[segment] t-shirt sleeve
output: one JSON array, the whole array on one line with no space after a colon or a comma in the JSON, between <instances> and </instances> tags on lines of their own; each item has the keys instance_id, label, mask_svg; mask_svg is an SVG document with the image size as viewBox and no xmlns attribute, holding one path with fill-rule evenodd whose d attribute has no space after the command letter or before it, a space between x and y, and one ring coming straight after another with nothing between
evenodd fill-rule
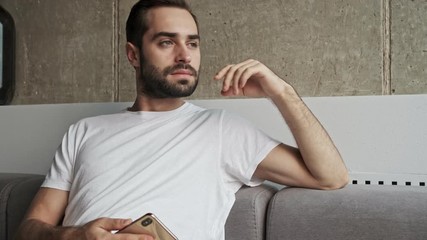
<instances>
[{"instance_id":1,"label":"t-shirt sleeve","mask_svg":"<svg viewBox=\"0 0 427 240\"><path fill-rule=\"evenodd\" d=\"M225 182L233 186L235 191L243 184L250 186L255 186L261 184L263 180L254 178L253 175L259 163L269 154L271 150L277 146L280 142L272 138L247 120L237 115L224 111L222 116L221 143L221 160L222 168L225 173Z\"/></svg>"},{"instance_id":2,"label":"t-shirt sleeve","mask_svg":"<svg viewBox=\"0 0 427 240\"><path fill-rule=\"evenodd\" d=\"M64 136L60 145L56 151L53 162L50 168L42 185L42 187L53 188L66 191L70 190L73 177L73 167L75 155L76 133L76 126L72 125L69 129Z\"/></svg>"}]
</instances>

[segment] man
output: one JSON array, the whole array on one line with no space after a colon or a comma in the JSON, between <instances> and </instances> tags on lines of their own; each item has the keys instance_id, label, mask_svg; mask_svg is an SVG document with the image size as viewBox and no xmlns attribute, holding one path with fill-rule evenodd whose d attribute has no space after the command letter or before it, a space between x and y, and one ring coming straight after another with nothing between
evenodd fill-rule
<instances>
[{"instance_id":1,"label":"man","mask_svg":"<svg viewBox=\"0 0 427 240\"><path fill-rule=\"evenodd\" d=\"M225 66L213 78L222 83L222 95L229 96L268 97L274 102L292 131L299 148L293 148L270 138L243 119L221 110L206 110L185 102L182 98L191 95L197 85L200 62L200 40L197 22L184 0L142 0L133 7L127 22L127 58L136 71L137 96L134 104L127 112L85 119L71 126L55 156L55 160L20 229L18 239L153 239L147 235L110 233L128 225L132 221L147 212L153 212L164 222L179 239L224 239L224 224L234 201L234 194L244 184L252 186L259 184L265 179L286 185L320 189L335 189L343 187L348 181L347 171L338 151L325 131L291 86L258 61L250 60Z\"/></svg>"}]
</instances>

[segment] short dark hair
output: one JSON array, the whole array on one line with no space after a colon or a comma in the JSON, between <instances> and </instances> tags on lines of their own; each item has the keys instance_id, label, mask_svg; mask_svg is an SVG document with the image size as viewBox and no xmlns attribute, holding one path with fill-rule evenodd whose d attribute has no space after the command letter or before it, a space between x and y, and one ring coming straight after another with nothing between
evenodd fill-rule
<instances>
[{"instance_id":1,"label":"short dark hair","mask_svg":"<svg viewBox=\"0 0 427 240\"><path fill-rule=\"evenodd\" d=\"M146 16L149 10L153 8L162 7L174 7L186 10L190 13L194 20L198 29L198 23L196 17L192 12L189 6L185 0L139 0L132 8L128 17L126 24L126 33L127 41L133 44L141 49L143 35L147 32L149 25L148 27Z\"/></svg>"}]
</instances>

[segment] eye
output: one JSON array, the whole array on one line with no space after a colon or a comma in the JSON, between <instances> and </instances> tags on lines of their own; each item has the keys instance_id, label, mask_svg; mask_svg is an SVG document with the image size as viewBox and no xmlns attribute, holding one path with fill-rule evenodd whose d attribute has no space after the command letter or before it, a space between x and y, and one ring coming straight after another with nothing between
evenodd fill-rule
<instances>
[{"instance_id":1,"label":"eye","mask_svg":"<svg viewBox=\"0 0 427 240\"><path fill-rule=\"evenodd\" d=\"M162 47L167 47L173 45L173 42L170 40L163 40L159 42L159 45Z\"/></svg>"},{"instance_id":2,"label":"eye","mask_svg":"<svg viewBox=\"0 0 427 240\"><path fill-rule=\"evenodd\" d=\"M188 45L191 49L192 48L197 49L199 46L199 42L197 41L192 41L194 42L189 42Z\"/></svg>"}]
</instances>

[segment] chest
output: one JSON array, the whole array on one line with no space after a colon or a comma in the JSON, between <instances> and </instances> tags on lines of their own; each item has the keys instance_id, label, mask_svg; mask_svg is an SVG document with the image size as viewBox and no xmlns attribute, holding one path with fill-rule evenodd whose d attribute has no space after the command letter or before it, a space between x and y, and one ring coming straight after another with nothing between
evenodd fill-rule
<instances>
[{"instance_id":1,"label":"chest","mask_svg":"<svg viewBox=\"0 0 427 240\"><path fill-rule=\"evenodd\" d=\"M186 121L151 125L137 124L120 128L113 131L106 129L97 129L97 133L83 141L76 156L74 167L74 183L77 189L87 186L96 186L90 191L94 194L101 192L111 184L131 182L142 184L148 182L166 182L171 180L180 181L184 184L197 182L204 178L215 177L216 172L219 168L221 145L221 138L218 125L196 119Z\"/></svg>"}]
</instances>

